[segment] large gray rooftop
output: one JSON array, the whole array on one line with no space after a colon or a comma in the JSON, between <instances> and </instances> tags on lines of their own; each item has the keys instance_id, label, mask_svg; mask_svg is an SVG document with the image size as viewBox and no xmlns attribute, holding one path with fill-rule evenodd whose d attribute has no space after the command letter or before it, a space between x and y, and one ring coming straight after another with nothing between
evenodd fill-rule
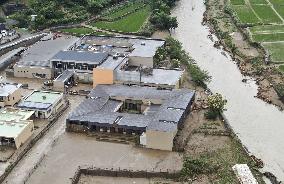
<instances>
[{"instance_id":1,"label":"large gray rooftop","mask_svg":"<svg viewBox=\"0 0 284 184\"><path fill-rule=\"evenodd\" d=\"M94 123L103 124L106 126L112 126L119 117L119 122L116 122L118 126L126 127L130 127L133 129L167 131L173 131L177 130L177 126L189 105L190 105L194 97L195 92L185 89L175 90L157 90L156 88L133 86L132 87L123 85L99 85L94 88L89 95L88 99L86 99L69 115L68 120L73 121L91 122ZM122 101L116 101L121 97L127 99L140 100L157 101L161 101L161 105L151 105L147 112L144 114L130 114L117 112L117 109L122 105Z\"/></svg>"},{"instance_id":2,"label":"large gray rooftop","mask_svg":"<svg viewBox=\"0 0 284 184\"><path fill-rule=\"evenodd\" d=\"M97 52L85 51L79 51L70 50L66 51L60 51L55 55L51 58L51 61L60 61L65 62L63 61L71 62L86 63L91 64L95 64L97 65L102 63L108 56L108 54L106 53Z\"/></svg>"},{"instance_id":3,"label":"large gray rooftop","mask_svg":"<svg viewBox=\"0 0 284 184\"><path fill-rule=\"evenodd\" d=\"M41 66L45 67L50 66L49 61L53 56L61 50L66 50L74 44L74 43L79 39L75 37L71 37L65 38L67 37L61 37L63 38L58 38L54 40L40 41L36 43L26 50L22 55L22 57L18 63L18 65L31 66Z\"/></svg>"},{"instance_id":4,"label":"large gray rooftop","mask_svg":"<svg viewBox=\"0 0 284 184\"><path fill-rule=\"evenodd\" d=\"M179 80L182 76L184 72L180 70L175 70L157 69L153 69L153 71L152 75L142 75L141 80L142 83L153 84L158 84L169 85L171 86L176 85Z\"/></svg>"},{"instance_id":5,"label":"large gray rooftop","mask_svg":"<svg viewBox=\"0 0 284 184\"><path fill-rule=\"evenodd\" d=\"M132 50L129 54L129 56L146 57L152 57L155 55L157 48L163 46L165 43L165 41L160 39L145 38L139 37L133 37L113 36L115 37L107 36L86 36L82 38L81 43L84 43L92 45L105 46L109 47L124 48L133 48L130 50Z\"/></svg>"}]
</instances>

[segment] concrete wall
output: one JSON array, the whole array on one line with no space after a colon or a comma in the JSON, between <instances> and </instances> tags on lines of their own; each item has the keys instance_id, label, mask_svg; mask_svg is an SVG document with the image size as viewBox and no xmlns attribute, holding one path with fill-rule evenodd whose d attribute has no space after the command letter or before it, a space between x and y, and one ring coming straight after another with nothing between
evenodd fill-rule
<instances>
[{"instance_id":1,"label":"concrete wall","mask_svg":"<svg viewBox=\"0 0 284 184\"><path fill-rule=\"evenodd\" d=\"M0 102L0 107L11 106L12 106L16 103L21 99L21 90L19 89L17 89L13 94L9 95L9 101L7 96L4 101L5 102Z\"/></svg>"},{"instance_id":2,"label":"concrete wall","mask_svg":"<svg viewBox=\"0 0 284 184\"><path fill-rule=\"evenodd\" d=\"M38 78L34 76L36 73L40 74L44 74L47 76L43 79L52 79L53 77L53 73L51 68L38 67L34 66L35 67L29 66L23 66L15 65L14 68L14 75L15 77L30 78Z\"/></svg>"},{"instance_id":3,"label":"concrete wall","mask_svg":"<svg viewBox=\"0 0 284 184\"><path fill-rule=\"evenodd\" d=\"M33 132L34 126L33 122L30 122L25 128L18 136L18 137L15 138L15 144L17 149L23 144L31 137Z\"/></svg>"},{"instance_id":4,"label":"concrete wall","mask_svg":"<svg viewBox=\"0 0 284 184\"><path fill-rule=\"evenodd\" d=\"M83 83L93 83L93 74L91 73L77 73L75 74L78 80L78 82Z\"/></svg>"},{"instance_id":5,"label":"concrete wall","mask_svg":"<svg viewBox=\"0 0 284 184\"><path fill-rule=\"evenodd\" d=\"M113 84L114 82L114 71L109 69L95 68L93 70L93 87L96 87L96 85L101 84Z\"/></svg>"},{"instance_id":6,"label":"concrete wall","mask_svg":"<svg viewBox=\"0 0 284 184\"><path fill-rule=\"evenodd\" d=\"M140 73L135 71L128 71L120 70L116 70L115 73L115 79L116 83L127 82L135 82L139 83L140 81Z\"/></svg>"},{"instance_id":7,"label":"concrete wall","mask_svg":"<svg viewBox=\"0 0 284 184\"><path fill-rule=\"evenodd\" d=\"M147 130L146 133L146 147L149 148L155 149L164 150L172 151L173 145L173 140L176 134L176 130L175 132L164 132L151 130Z\"/></svg>"},{"instance_id":8,"label":"concrete wall","mask_svg":"<svg viewBox=\"0 0 284 184\"><path fill-rule=\"evenodd\" d=\"M53 90L56 91L64 92L64 90L65 86L63 81L53 81Z\"/></svg>"},{"instance_id":9,"label":"concrete wall","mask_svg":"<svg viewBox=\"0 0 284 184\"><path fill-rule=\"evenodd\" d=\"M129 65L137 66L141 66L140 65L149 67L153 68L153 57L144 57L130 56L129 59Z\"/></svg>"}]
</instances>

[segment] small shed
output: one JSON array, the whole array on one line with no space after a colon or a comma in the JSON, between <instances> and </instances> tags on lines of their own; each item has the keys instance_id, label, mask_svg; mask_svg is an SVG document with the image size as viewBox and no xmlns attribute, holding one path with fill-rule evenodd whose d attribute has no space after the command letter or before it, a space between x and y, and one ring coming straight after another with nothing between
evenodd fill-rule
<instances>
[{"instance_id":1,"label":"small shed","mask_svg":"<svg viewBox=\"0 0 284 184\"><path fill-rule=\"evenodd\" d=\"M65 87L68 86L73 86L75 81L75 72L70 70L66 70L56 78L53 82L53 90L58 91L64 92L65 91Z\"/></svg>"}]
</instances>

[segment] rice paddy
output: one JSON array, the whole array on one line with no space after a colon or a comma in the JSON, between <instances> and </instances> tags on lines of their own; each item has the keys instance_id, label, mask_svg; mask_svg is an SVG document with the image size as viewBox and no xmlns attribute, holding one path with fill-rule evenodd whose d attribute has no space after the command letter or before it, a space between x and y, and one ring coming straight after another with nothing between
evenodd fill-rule
<instances>
[{"instance_id":1,"label":"rice paddy","mask_svg":"<svg viewBox=\"0 0 284 184\"><path fill-rule=\"evenodd\" d=\"M239 19L242 24L249 24L251 25L249 29L251 34L251 38L253 41L261 43L264 47L264 48L268 50L271 55L271 58L274 63L284 63L284 5L284 1L282 0L230 0L231 5ZM283 71L283 65L282 68Z\"/></svg>"}]
</instances>

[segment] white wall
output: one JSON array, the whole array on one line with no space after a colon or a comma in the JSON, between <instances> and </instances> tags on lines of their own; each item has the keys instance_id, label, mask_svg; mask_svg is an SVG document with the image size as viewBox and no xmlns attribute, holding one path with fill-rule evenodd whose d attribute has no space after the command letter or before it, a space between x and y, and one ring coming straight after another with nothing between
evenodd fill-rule
<instances>
[{"instance_id":1,"label":"white wall","mask_svg":"<svg viewBox=\"0 0 284 184\"><path fill-rule=\"evenodd\" d=\"M14 68L14 75L15 77L32 78L36 78L35 75L35 73L41 74L45 74L46 75L45 79L52 79L53 75L52 70L51 68L35 67L27 66L23 66L15 65Z\"/></svg>"},{"instance_id":2,"label":"white wall","mask_svg":"<svg viewBox=\"0 0 284 184\"><path fill-rule=\"evenodd\" d=\"M166 132L150 130L147 130L146 133L146 147L149 148L155 149L164 150L172 151L173 145L173 140L176 134L176 130L175 132Z\"/></svg>"}]
</instances>

